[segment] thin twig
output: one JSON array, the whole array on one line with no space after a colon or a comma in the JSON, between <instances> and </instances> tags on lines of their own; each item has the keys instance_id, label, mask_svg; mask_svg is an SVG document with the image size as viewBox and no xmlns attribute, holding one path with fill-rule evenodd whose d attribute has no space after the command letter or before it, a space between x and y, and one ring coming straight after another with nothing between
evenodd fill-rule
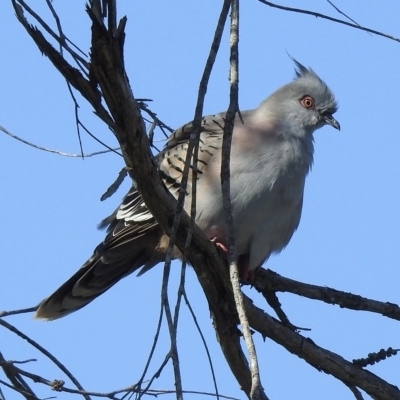
<instances>
[{"instance_id":1,"label":"thin twig","mask_svg":"<svg viewBox=\"0 0 400 400\"><path fill-rule=\"evenodd\" d=\"M319 13L312 11L301 9L283 6L276 4L270 2L265 0L257 0L260 2L271 7L276 8L283 10L310 15L321 18L326 19L338 23L346 25L351 27L369 32L395 41L400 42L400 38L395 37L381 32L364 27L357 24L354 24L338 19Z\"/></svg>"},{"instance_id":2,"label":"thin twig","mask_svg":"<svg viewBox=\"0 0 400 400\"><path fill-rule=\"evenodd\" d=\"M64 38L58 36L45 22L40 16L36 13L22 0L16 0L28 13L34 17L45 30L47 32L61 45L65 48L75 61L79 61L86 69L90 68L88 62L71 49L65 41Z\"/></svg>"},{"instance_id":3,"label":"thin twig","mask_svg":"<svg viewBox=\"0 0 400 400\"><path fill-rule=\"evenodd\" d=\"M19 373L18 370L12 363L5 360L2 353L0 351L0 364L5 374L12 384L16 390L17 390L28 400L33 400L37 398L35 394Z\"/></svg>"},{"instance_id":4,"label":"thin twig","mask_svg":"<svg viewBox=\"0 0 400 400\"><path fill-rule=\"evenodd\" d=\"M354 20L348 16L348 15L343 12L335 5L329 0L326 1L336 10L336 11L344 16L358 26L360 26L360 24L359 24ZM368 33L372 36L372 35L369 31Z\"/></svg>"},{"instance_id":5,"label":"thin twig","mask_svg":"<svg viewBox=\"0 0 400 400\"><path fill-rule=\"evenodd\" d=\"M40 146L32 143L10 132L6 129L4 127L0 126L0 130L2 131L11 137L25 144L40 150L60 155L62 156L75 158L77 157L81 158L82 157L90 157L111 152L117 152L115 151L120 149L118 148L110 148L109 150L105 150L86 154L78 154L66 153L59 150L51 149Z\"/></svg>"},{"instance_id":6,"label":"thin twig","mask_svg":"<svg viewBox=\"0 0 400 400\"><path fill-rule=\"evenodd\" d=\"M166 356L158 369L151 379L150 379L148 383L141 393L138 399L139 400L141 399L143 395L146 395L149 391L149 389L154 381L156 379L160 376L162 371L167 364L170 358L171 358L171 354L169 352ZM182 393L183 392L179 393L182 394ZM124 395L123 399L125 397Z\"/></svg>"},{"instance_id":7,"label":"thin twig","mask_svg":"<svg viewBox=\"0 0 400 400\"><path fill-rule=\"evenodd\" d=\"M251 381L247 361L241 348L236 326L233 322L236 318L231 318L228 325L222 314L212 309L214 322L219 342L228 363L233 373L245 392L249 395L251 386ZM225 0L218 20L210 50L199 86L199 92L195 112L193 123L194 127L199 127L202 114L205 95L207 91L208 83L215 60L219 49L224 28L228 15L231 4L231 0ZM193 140L195 139L196 129L193 129L194 138L190 137L188 153L190 154L194 145Z\"/></svg>"},{"instance_id":8,"label":"thin twig","mask_svg":"<svg viewBox=\"0 0 400 400\"><path fill-rule=\"evenodd\" d=\"M46 3L50 10L56 22L57 28L59 32L59 38L62 43L60 43L60 52L62 55L63 49L63 45L66 41L68 42L74 47L85 57L88 55L84 52L66 36L63 32L61 24L61 21L57 13L54 8L51 0L46 0ZM86 64L82 66L80 63L80 59L75 59L75 61L80 67L84 73L88 76L88 72L84 70L88 68L88 64Z\"/></svg>"},{"instance_id":9,"label":"thin twig","mask_svg":"<svg viewBox=\"0 0 400 400\"><path fill-rule=\"evenodd\" d=\"M215 394L217 398L223 397L225 396L220 395L218 389L217 382L214 369L210 352L206 341L193 309L192 308L189 299L188 299L186 291L183 292L184 299L191 315L203 343L207 356L211 371L214 386L215 390Z\"/></svg>"},{"instance_id":10,"label":"thin twig","mask_svg":"<svg viewBox=\"0 0 400 400\"><path fill-rule=\"evenodd\" d=\"M224 130L222 149L221 180L223 204L225 215L225 219L228 230L228 247L229 253L230 274L236 307L249 356L251 376L251 389L249 395L251 400L267 399L262 387L260 379L258 362L256 351L248 321L244 307L239 275L237 260L237 253L235 243L233 222L230 191L230 156L232 137L236 115L239 111L238 97L239 83L239 52L238 48L239 38L239 0L232 0L231 5L231 17L230 40L231 51L230 56L230 101L226 116Z\"/></svg>"},{"instance_id":11,"label":"thin twig","mask_svg":"<svg viewBox=\"0 0 400 400\"><path fill-rule=\"evenodd\" d=\"M304 328L293 325L289 320L282 308L278 298L275 291L269 290L264 290L262 293L264 297L267 301L269 305L275 312L281 322L287 327L294 331L300 331L300 330L304 331L308 330L308 331L312 330L308 328Z\"/></svg>"},{"instance_id":12,"label":"thin twig","mask_svg":"<svg viewBox=\"0 0 400 400\"><path fill-rule=\"evenodd\" d=\"M80 128L79 107L77 100L74 94L71 86L67 79L66 78L67 87L74 104L74 111L76 130L77 134L80 148L82 156L82 158L84 158L83 151L83 146L82 141Z\"/></svg>"},{"instance_id":13,"label":"thin twig","mask_svg":"<svg viewBox=\"0 0 400 400\"><path fill-rule=\"evenodd\" d=\"M174 321L173 322L168 296L168 286L172 256L172 250L169 256L167 253L166 263L165 261L164 270L162 288L162 294L161 292L163 306L166 318L169 331L170 339L170 349L169 356L172 360L177 397L178 400L183 400L182 387L182 383L180 367L178 351L177 344L177 334Z\"/></svg>"},{"instance_id":14,"label":"thin twig","mask_svg":"<svg viewBox=\"0 0 400 400\"><path fill-rule=\"evenodd\" d=\"M81 385L71 372L54 356L51 353L36 342L20 331L17 328L0 318L0 324L26 341L42 353L47 357L62 371L68 376L78 389L85 391ZM89 396L85 396L86 400L90 400Z\"/></svg>"},{"instance_id":15,"label":"thin twig","mask_svg":"<svg viewBox=\"0 0 400 400\"><path fill-rule=\"evenodd\" d=\"M87 395L95 397L102 397L107 398L113 400L120 400L119 398L115 397L115 395L126 392L127 393L133 392L137 393L146 394L144 393L139 391L133 386L131 386L126 388L113 391L108 393L104 393L91 391L81 391L64 387L59 391L75 394ZM152 395L156 397L160 395L165 395L177 393L175 390L157 389L149 389L146 395ZM183 393L186 394L194 394L213 397L217 397L214 393L195 391L188 390L184 390ZM240 400L239 398L223 395L219 395L219 398L230 400ZM11 385L4 381L0 380L0 384L2 384L8 387L21 393L21 392ZM0 388L0 400L5 399L1 397L2 393ZM56 397L48 397L44 400L55 398ZM36 397L34 398L37 400L43 400Z\"/></svg>"},{"instance_id":16,"label":"thin twig","mask_svg":"<svg viewBox=\"0 0 400 400\"><path fill-rule=\"evenodd\" d=\"M108 149L109 152L112 152L122 157L122 154L115 150L120 149L118 148L112 148L99 139L87 129L85 125L84 126L80 120L79 119L79 124L89 135L90 136L96 141Z\"/></svg>"},{"instance_id":17,"label":"thin twig","mask_svg":"<svg viewBox=\"0 0 400 400\"><path fill-rule=\"evenodd\" d=\"M30 393L12 385L2 380L0 380L0 384L1 384L23 395L26 399L37 400L44 400L34 396L30 395Z\"/></svg>"},{"instance_id":18,"label":"thin twig","mask_svg":"<svg viewBox=\"0 0 400 400\"><path fill-rule=\"evenodd\" d=\"M138 393L139 397L144 394L151 394L156 396L158 395L176 393L175 390L152 389L140 390L137 384L124 388L105 393L92 391L85 391L68 388L63 385L58 386L56 390L62 392L84 395L98 397L103 397L118 400L118 398L114 396L121 393L125 393L124 397L130 393ZM14 370L15 374L19 374L29 378L34 382L44 384L54 389L54 388L58 381L51 381L35 374L23 370L13 365L15 361L5 361L0 352L0 366ZM182 393L193 394L199 394L218 398L218 395L213 393L185 390ZM239 400L229 396L220 395L219 398L222 398L234 400ZM27 395L29 393L20 388L19 392ZM34 396L33 392L28 395ZM1 380L0 383L4 383Z\"/></svg>"},{"instance_id":19,"label":"thin twig","mask_svg":"<svg viewBox=\"0 0 400 400\"><path fill-rule=\"evenodd\" d=\"M8 361L9 363L16 364L23 364L33 362L37 362L37 359L29 359L21 361L13 360Z\"/></svg>"},{"instance_id":20,"label":"thin twig","mask_svg":"<svg viewBox=\"0 0 400 400\"><path fill-rule=\"evenodd\" d=\"M177 295L177 300L175 306L173 322L174 326L174 331L176 335L177 332L181 302L181 301L185 291L185 282L186 270L187 264L185 260L182 260L180 280Z\"/></svg>"},{"instance_id":21,"label":"thin twig","mask_svg":"<svg viewBox=\"0 0 400 400\"><path fill-rule=\"evenodd\" d=\"M175 132L174 131L174 129L173 129L167 125L158 118L156 113L155 113L151 110L148 107L142 99L140 100L137 99L137 103L140 109L146 112L152 119L152 120L156 122L157 126L159 126L161 129L164 128L170 132L171 133ZM167 137L168 137L168 135L164 135Z\"/></svg>"},{"instance_id":22,"label":"thin twig","mask_svg":"<svg viewBox=\"0 0 400 400\"><path fill-rule=\"evenodd\" d=\"M83 151L83 147L80 130L79 119L79 112L78 114L79 107L78 103L72 89L71 85L66 78L65 80L67 85L67 87L74 104L74 108L75 120L78 138L80 148L81 152L82 158L84 158ZM64 40L66 36L64 34L62 29L61 22L50 0L45 0L56 22L57 27L59 34L60 39ZM60 43L59 51L62 57L64 57L62 44Z\"/></svg>"},{"instance_id":23,"label":"thin twig","mask_svg":"<svg viewBox=\"0 0 400 400\"><path fill-rule=\"evenodd\" d=\"M22 0L18 2L18 0L11 0L19 22L23 25L27 32L32 38L42 53L44 53L58 70L82 95L93 107L97 116L108 125L111 130L114 130L117 126L107 110L103 106L101 103L102 94L95 84L87 80L82 76L81 72L71 66L50 43L46 40L41 31L31 25L24 16L24 8L18 3L25 4Z\"/></svg>"},{"instance_id":24,"label":"thin twig","mask_svg":"<svg viewBox=\"0 0 400 400\"><path fill-rule=\"evenodd\" d=\"M142 373L142 375L136 385L135 385L138 389L140 391L141 386L144 380L152 359L154 353L156 348L161 330L162 323L164 312L163 303L161 299L161 302L160 311L156 332L151 349L144 369ZM143 394L147 393L150 387L149 384L146 389L143 392ZM138 400L143 396L141 395L140 395Z\"/></svg>"},{"instance_id":25,"label":"thin twig","mask_svg":"<svg viewBox=\"0 0 400 400\"><path fill-rule=\"evenodd\" d=\"M37 310L38 306L34 306L36 307L33 307L22 309L17 310L5 311L0 312L0 318L9 316L14 315L21 314L25 313L34 312Z\"/></svg>"},{"instance_id":26,"label":"thin twig","mask_svg":"<svg viewBox=\"0 0 400 400\"><path fill-rule=\"evenodd\" d=\"M15 376L22 375L30 379L34 382L36 383L40 383L44 384L53 388L55 387L55 382L62 382L63 384L63 381L51 381L44 378L40 376L26 371L19 368L14 365L16 363L13 361L7 361L2 357L0 352L0 365L3 369L7 369L15 375ZM63 385L58 385L58 387L57 391L61 391L61 389ZM21 383L21 377L18 377L18 379ZM23 386L27 386L26 384ZM32 394L33 396L33 391Z\"/></svg>"},{"instance_id":27,"label":"thin twig","mask_svg":"<svg viewBox=\"0 0 400 400\"><path fill-rule=\"evenodd\" d=\"M60 19L52 4L51 0L46 0L46 2L56 22L57 26L58 29L61 34L60 35L60 39L66 41L67 41L74 47L85 57L87 57L87 54L83 51L63 34L62 32L62 28Z\"/></svg>"}]
</instances>

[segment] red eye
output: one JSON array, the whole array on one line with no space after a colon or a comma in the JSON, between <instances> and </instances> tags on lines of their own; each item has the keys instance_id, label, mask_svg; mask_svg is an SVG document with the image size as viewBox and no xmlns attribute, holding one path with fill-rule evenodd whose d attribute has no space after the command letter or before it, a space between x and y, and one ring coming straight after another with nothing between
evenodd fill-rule
<instances>
[{"instance_id":1,"label":"red eye","mask_svg":"<svg viewBox=\"0 0 400 400\"><path fill-rule=\"evenodd\" d=\"M314 99L311 96L307 95L300 100L300 103L304 108L309 109L314 109L315 105Z\"/></svg>"}]
</instances>

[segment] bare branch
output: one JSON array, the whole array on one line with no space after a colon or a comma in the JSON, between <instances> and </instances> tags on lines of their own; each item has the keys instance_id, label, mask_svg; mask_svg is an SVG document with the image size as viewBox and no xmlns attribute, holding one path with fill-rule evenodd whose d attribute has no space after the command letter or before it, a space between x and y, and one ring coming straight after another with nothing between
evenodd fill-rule
<instances>
[{"instance_id":1,"label":"bare branch","mask_svg":"<svg viewBox=\"0 0 400 400\"><path fill-rule=\"evenodd\" d=\"M184 291L183 295L187 306L194 322L197 329L199 333L205 349L210 367L213 381L215 390L215 394L217 398L221 397L225 397L221 395L220 396L218 389L216 378L212 361L210 352L207 345L205 338L198 322L195 314L188 299L186 291Z\"/></svg>"},{"instance_id":2,"label":"bare branch","mask_svg":"<svg viewBox=\"0 0 400 400\"><path fill-rule=\"evenodd\" d=\"M287 327L294 331L305 331L305 330L309 331L312 329L307 328L303 328L293 325L289 320L282 308L278 298L275 291L265 289L261 292L269 305L274 311L278 317L281 322Z\"/></svg>"},{"instance_id":3,"label":"bare branch","mask_svg":"<svg viewBox=\"0 0 400 400\"><path fill-rule=\"evenodd\" d=\"M312 11L301 9L284 6L279 5L265 0L257 0L260 2L271 7L276 8L287 11L310 15L321 18L329 20L337 23L342 24L358 29L378 35L395 41L400 42L400 38L395 37L378 31L367 28L357 24L353 24L343 20L338 19L319 13Z\"/></svg>"},{"instance_id":4,"label":"bare branch","mask_svg":"<svg viewBox=\"0 0 400 400\"><path fill-rule=\"evenodd\" d=\"M5 386L19 393L24 396L27 400L42 400L35 396L33 396L28 392L24 390L19 388L19 385L11 385L6 382L2 380L0 380L0 383ZM4 399L1 389L0 390L0 399Z\"/></svg>"},{"instance_id":5,"label":"bare branch","mask_svg":"<svg viewBox=\"0 0 400 400\"><path fill-rule=\"evenodd\" d=\"M111 152L114 152L120 148L117 148L85 154L76 154L66 153L58 150L46 148L32 143L12 133L6 129L4 127L0 126L0 130L2 131L11 137L25 144L40 150L56 154L67 157L71 157L75 158L77 157L81 158L90 157Z\"/></svg>"},{"instance_id":6,"label":"bare branch","mask_svg":"<svg viewBox=\"0 0 400 400\"><path fill-rule=\"evenodd\" d=\"M177 398L179 400L183 400L182 387L182 383L178 351L177 342L177 334L176 325L172 318L171 311L169 303L168 294L168 284L169 280L170 270L171 263L166 262L164 268L163 280L161 298L162 296L162 303L166 317L167 322L169 331L170 339L170 350L168 358L172 359L174 374L176 390Z\"/></svg>"},{"instance_id":7,"label":"bare branch","mask_svg":"<svg viewBox=\"0 0 400 400\"><path fill-rule=\"evenodd\" d=\"M126 19L122 19L116 32L108 32L103 23L101 10L95 7L95 1L91 2L88 11L93 23L92 60L90 67L90 81L85 80L78 70L71 67L61 55L48 43L39 30L32 27L23 16L22 7L12 0L19 20L33 39L41 51L45 53L60 72L93 106L97 115L104 121L117 136L128 168L138 185L139 190L146 204L159 223L161 229L171 235L171 222L175 219L176 201L166 190L159 177L151 156L143 122L129 86L123 64L123 49L124 27ZM240 338L236 327L237 317L232 302L232 296L225 268L214 247L199 228L194 226L192 243L187 257L194 267L205 292L214 316L222 348L242 387L249 393L251 385L248 372L242 373L248 367L240 347ZM179 248L184 249L187 237L187 227L191 224L186 213L182 213L177 234L177 244ZM214 40L211 54L215 59L215 45L219 40ZM103 97L110 113L100 104ZM229 0L223 4L227 14L229 6ZM226 16L219 21L218 29L222 31L221 27Z\"/></svg>"},{"instance_id":8,"label":"bare branch","mask_svg":"<svg viewBox=\"0 0 400 400\"><path fill-rule=\"evenodd\" d=\"M81 121L78 118L77 122L85 131L88 135L92 137L92 138L103 146L108 149L109 152L112 152L122 157L122 154L115 150L120 150L120 148L112 148L99 139L87 129L85 125L83 125Z\"/></svg>"},{"instance_id":9,"label":"bare branch","mask_svg":"<svg viewBox=\"0 0 400 400\"><path fill-rule=\"evenodd\" d=\"M46 24L44 20L27 5L24 0L17 0L28 13L33 16L46 31L48 33L66 50L79 65L82 64L87 70L89 67L87 61L80 56L74 51L68 45L65 40L65 36L62 34L59 36ZM50 9L57 22L57 17L54 8L50 4ZM20 13L18 10L17 15L19 19L21 14L22 12L22 8ZM12 0L14 7L16 7L16 1ZM60 25L57 23L57 25L60 29Z\"/></svg>"},{"instance_id":10,"label":"bare branch","mask_svg":"<svg viewBox=\"0 0 400 400\"><path fill-rule=\"evenodd\" d=\"M360 391L354 386L350 385L346 385L354 395L356 399L357 400L363 400L363 397Z\"/></svg>"},{"instance_id":11,"label":"bare branch","mask_svg":"<svg viewBox=\"0 0 400 400\"><path fill-rule=\"evenodd\" d=\"M348 15L343 12L335 5L329 0L326 1L336 10L336 11L344 16L358 26L360 26L360 24L359 24L354 20L348 16ZM369 34L371 35L370 32Z\"/></svg>"},{"instance_id":12,"label":"bare branch","mask_svg":"<svg viewBox=\"0 0 400 400\"><path fill-rule=\"evenodd\" d=\"M261 389L257 370L252 367L251 373L241 348L240 337L237 327L238 319L227 271L213 246L199 228L194 224L195 206L193 201L190 219L183 209L183 200L177 202L162 184L150 150L150 143L140 110L147 112L161 129L168 127L147 111L133 96L126 74L123 57L124 32L126 18L121 19L117 25L115 0L91 0L87 11L92 21L92 43L88 79L84 73L71 66L60 52L54 49L39 30L28 23L23 14L25 2L12 0L18 18L39 48L51 61L70 84L84 96L94 108L95 112L109 127L118 139L129 173L135 181L144 201L164 232L171 237L171 253L175 240L177 246L194 268L208 300L222 350L236 378L247 395L256 399L256 391ZM249 300L245 298L245 304L251 326L265 336L270 338L301 357L317 368L331 374L356 391L360 388L380 399L399 398L398 390L376 376L317 346L310 341L249 304ZM269 283L264 279L269 272L265 271L255 278L258 290L282 290L296 293L307 292L309 297L350 308L360 306L367 310L385 310L387 316L398 319L399 307L390 304L384 309L383 303L371 304L366 299L325 288L297 283L297 289L291 286L291 281L277 276ZM225 0L222 9L213 42L200 85L193 126L199 128L203 109L203 103L211 70L218 50L224 25L232 1L232 21L235 21L235 1ZM168 318L171 328L171 349L146 388L140 394L149 393L150 386L172 357L179 368L176 346L176 331L181 297L184 293L184 269L173 320L170 311ZM238 110L237 93L237 82L234 65L231 74L231 103L227 114L226 131L229 132L231 121ZM193 167L192 177L196 176L196 155L198 144L198 128L190 139L187 162L185 168L187 180L189 168ZM260 0L266 5L326 18L336 22L352 25L320 14L279 6ZM232 239L229 243L230 261L235 260L235 253ZM135 391L142 383L148 367L148 363L139 384L131 387L129 391ZM182 385L177 385L178 397L183 397ZM229 173L224 176L223 183L229 182ZM192 196L196 198L194 183ZM242 322L243 330L246 331L246 323ZM232 64L238 63L233 55ZM64 36L59 27L59 37ZM77 125L84 127L77 118ZM0 324L7 327L1 319ZM355 25L359 29L369 30ZM182 190L184 194L186 181ZM251 355L252 364L255 358ZM157 333L153 348L157 341Z\"/></svg>"},{"instance_id":13,"label":"bare branch","mask_svg":"<svg viewBox=\"0 0 400 400\"><path fill-rule=\"evenodd\" d=\"M175 132L174 131L174 129L173 129L160 120L157 116L157 114L150 110L146 104L145 105L144 100L137 100L138 107L145 112L150 115L150 116L162 130L164 128L167 130L171 133ZM167 137L169 136L165 134L163 130L164 135Z\"/></svg>"},{"instance_id":14,"label":"bare branch","mask_svg":"<svg viewBox=\"0 0 400 400\"><path fill-rule=\"evenodd\" d=\"M358 387L366 392L372 397L381 400L400 400L400 390L395 386L388 383L374 374L355 365L336 354L316 345L313 341L293 331L282 324L254 305L248 297L244 295L246 310L251 327L263 335L263 337L268 337L285 348L292 353L303 359L320 371L330 374L347 385Z\"/></svg>"},{"instance_id":15,"label":"bare branch","mask_svg":"<svg viewBox=\"0 0 400 400\"><path fill-rule=\"evenodd\" d=\"M0 351L0 365L3 370L5 374L12 384L15 390L22 394L27 400L36 400L37 398L33 391L17 371L17 368L11 363L6 361Z\"/></svg>"},{"instance_id":16,"label":"bare branch","mask_svg":"<svg viewBox=\"0 0 400 400\"><path fill-rule=\"evenodd\" d=\"M280 276L280 275L268 269L266 270L261 268L257 273L254 284L255 288L262 293L266 290L289 292L315 300L319 300L329 304L335 304L341 307L359 311L367 311L377 313L396 320L400 320L400 307L394 303L382 302L370 299L322 286L313 285L304 283Z\"/></svg>"},{"instance_id":17,"label":"bare branch","mask_svg":"<svg viewBox=\"0 0 400 400\"><path fill-rule=\"evenodd\" d=\"M230 46L231 47L230 60L230 101L228 109L226 113L223 138L222 151L221 174L222 197L226 223L228 232L228 258L230 266L230 277L237 311L247 349L249 354L251 378L251 386L250 393L247 393L252 400L267 399L262 387L259 374L259 370L256 352L244 307L242 293L240 287L240 281L237 260L237 253L235 243L233 222L230 191L230 156L232 137L236 115L239 111L238 95L239 69L239 52L238 48L239 36L239 0L232 0L231 7Z\"/></svg>"},{"instance_id":18,"label":"bare branch","mask_svg":"<svg viewBox=\"0 0 400 400\"><path fill-rule=\"evenodd\" d=\"M251 377L247 361L243 353L240 343L240 337L236 326L237 322L236 310L229 307L232 313L228 314L223 311L223 307L209 297L210 293L205 289L214 321L219 343L227 361L233 373L246 394L250 396L251 386ZM231 1L225 0L220 14L210 51L199 87L199 93L194 118L193 124L199 127L201 118L203 113L203 104L211 71L217 55L220 44L225 23L226 23ZM220 293L222 295L220 299L226 299L226 282L224 288ZM196 272L204 289L204 285L198 271L195 266ZM191 244L193 249L195 240L192 240ZM228 293L232 289L228 288ZM198 229L195 226L194 230ZM189 253L189 260L191 259Z\"/></svg>"},{"instance_id":19,"label":"bare branch","mask_svg":"<svg viewBox=\"0 0 400 400\"><path fill-rule=\"evenodd\" d=\"M14 315L21 314L25 313L34 312L37 310L38 306L34 306L36 307L32 307L24 309L17 310L5 311L0 312L0 318L9 316Z\"/></svg>"},{"instance_id":20,"label":"bare branch","mask_svg":"<svg viewBox=\"0 0 400 400\"><path fill-rule=\"evenodd\" d=\"M145 394L149 393L150 388L155 379L159 377L160 376L162 371L167 364L170 358L171 358L171 354L169 353L168 353L161 364L159 368L153 376L149 381L146 386L140 394L139 399L137 400L140 400Z\"/></svg>"},{"instance_id":21,"label":"bare branch","mask_svg":"<svg viewBox=\"0 0 400 400\"><path fill-rule=\"evenodd\" d=\"M17 329L17 328L0 318L0 325L1 325L25 340L51 360L60 370L64 372L66 376L68 376L78 389L84 391L83 387L81 385L71 372L54 356L47 350L45 349L32 339ZM85 396L86 400L90 400L89 396Z\"/></svg>"},{"instance_id":22,"label":"bare branch","mask_svg":"<svg viewBox=\"0 0 400 400\"><path fill-rule=\"evenodd\" d=\"M23 370L15 366L15 361L6 361L0 352L0 366L6 370L12 381L18 380L23 381L19 375L22 375L30 379L36 383L41 383L52 388L52 390L86 396L103 397L111 399L120 400L120 399L114 396L121 393L138 393L140 398L144 394L151 394L155 396L163 394L177 393L173 390L147 389L144 391L140 389L137 384L126 387L127 388L120 389L105 393L90 391L85 391L73 389L64 386L64 382L55 380L51 381L35 374ZM12 388L25 396L28 400L37 400L38 398L28 390L25 390L26 382L22 389L19 384L12 386L0 380L0 383L4 384L8 387ZM182 393L194 394L198 394L215 397L219 397L212 393L186 390ZM238 399L232 397L221 395L220 397L225 399L238 400Z\"/></svg>"},{"instance_id":23,"label":"bare branch","mask_svg":"<svg viewBox=\"0 0 400 400\"><path fill-rule=\"evenodd\" d=\"M153 342L152 347L150 351L149 356L143 371L142 375L139 380L135 387L137 387L139 391L141 390L141 386L143 383L151 361L157 345L161 329L161 326L164 313L163 303L161 299L160 313L155 336ZM146 388L147 389L143 390L143 394L147 393L150 389L149 390L150 386L151 383L149 383ZM156 374L154 374L153 378L149 381L151 382L156 378ZM139 398L141 397L140 395Z\"/></svg>"},{"instance_id":24,"label":"bare branch","mask_svg":"<svg viewBox=\"0 0 400 400\"><path fill-rule=\"evenodd\" d=\"M96 110L96 115L100 118L112 129L115 125L108 112L101 104L101 94L98 90L95 84L87 80L82 76L81 72L71 66L62 56L59 52L55 50L38 29L29 24L24 16L22 7L17 1L22 4L26 4L18 0L11 0L18 19L32 38L42 53L44 53L69 83L79 91Z\"/></svg>"}]
</instances>

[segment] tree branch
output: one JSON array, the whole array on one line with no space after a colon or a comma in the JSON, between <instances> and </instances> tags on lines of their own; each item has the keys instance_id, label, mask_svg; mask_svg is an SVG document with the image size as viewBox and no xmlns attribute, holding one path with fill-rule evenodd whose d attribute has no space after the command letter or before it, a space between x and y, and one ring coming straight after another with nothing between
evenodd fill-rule
<instances>
[{"instance_id":1,"label":"tree branch","mask_svg":"<svg viewBox=\"0 0 400 400\"><path fill-rule=\"evenodd\" d=\"M71 157L75 158L77 157L81 158L90 157L97 155L104 154L112 151L116 152L119 148L110 149L86 154L76 154L66 153L59 150L51 149L40 146L30 142L12 133L6 129L4 127L0 126L0 130L2 131L11 137L27 145L37 149L40 150L56 154L67 157Z\"/></svg>"},{"instance_id":2,"label":"tree branch","mask_svg":"<svg viewBox=\"0 0 400 400\"><path fill-rule=\"evenodd\" d=\"M0 318L0 324L23 339L27 341L27 342L38 350L47 357L68 377L79 390L84 391L83 387L75 377L59 360L48 351L32 339L17 329L17 328ZM89 396L85 396L85 400L90 400Z\"/></svg>"},{"instance_id":3,"label":"tree branch","mask_svg":"<svg viewBox=\"0 0 400 400\"><path fill-rule=\"evenodd\" d=\"M286 278L268 269L266 270L261 268L256 275L254 285L257 290L264 294L265 291L272 291L289 292L304 297L315 300L319 300L329 304L335 304L341 307L359 311L367 311L377 313L390 318L400 321L400 307L394 303L377 301L341 291L323 286L312 285Z\"/></svg>"},{"instance_id":4,"label":"tree branch","mask_svg":"<svg viewBox=\"0 0 400 400\"><path fill-rule=\"evenodd\" d=\"M284 6L279 5L265 0L257 0L260 2L271 7L280 9L286 11L294 12L313 16L329 20L337 23L342 24L371 33L390 39L395 41L400 42L400 38L395 37L391 35L383 33L382 32L370 29L371 28L364 27L358 24L353 24L346 21L334 18L317 12L301 9Z\"/></svg>"},{"instance_id":5,"label":"tree branch","mask_svg":"<svg viewBox=\"0 0 400 400\"><path fill-rule=\"evenodd\" d=\"M249 355L250 363L251 380L250 399L254 400L263 399L267 399L262 387L260 379L258 362L255 348L247 317L244 309L243 300L243 296L240 287L239 271L237 261L237 254L235 242L230 190L230 156L233 130L236 114L240 112L239 107L238 95L239 87L239 51L238 47L239 39L239 0L232 0L231 5L230 52L230 103L225 118L224 130L222 148L221 177L222 196L228 235L228 256L231 282L237 311L243 335Z\"/></svg>"},{"instance_id":6,"label":"tree branch","mask_svg":"<svg viewBox=\"0 0 400 400\"><path fill-rule=\"evenodd\" d=\"M388 383L374 374L355 365L336 354L316 345L313 341L291 330L270 316L262 310L256 307L248 297L244 295L247 316L248 316L251 327L261 333L264 337L268 337L292 353L303 359L318 370L334 376L345 384L360 388L366 392L372 397L381 400L400 400L400 392L397 387Z\"/></svg>"},{"instance_id":7,"label":"tree branch","mask_svg":"<svg viewBox=\"0 0 400 400\"><path fill-rule=\"evenodd\" d=\"M39 30L28 23L23 14L23 1L11 0L19 20L38 46L71 85L83 95L93 107L97 116L106 123L118 139L127 168L147 206L167 235L174 233L172 226L176 221L176 244L193 266L207 298L213 318L219 342L230 367L247 396L252 397L252 378L247 361L242 351L237 327L238 319L227 269L213 245L184 211L177 217L177 202L162 183L152 157L149 143L139 105L133 95L125 71L123 53L125 17L116 25L116 14L115 1L90 0L87 11L92 21L92 36L91 59L86 74L71 66L58 51L54 49ZM251 327L280 344L318 369L331 374L350 387L362 389L377 399L400 399L399 390L371 373L316 345L312 341L289 329L251 304L246 296L244 302ZM292 281L262 270L256 278L257 289L290 291L297 294L307 293L307 297L350 308L379 312L391 318L399 319L399 309L396 305L370 301L360 297L324 288ZM202 106L209 76L218 48L231 1L225 0L200 86L194 124L199 124L202 113ZM279 6L263 0L258 0L267 5L291 11L301 12L362 29L357 26L316 13ZM190 145L196 154L196 137L192 137ZM104 26L108 9L108 27ZM191 234L190 247L186 244ZM6 323L0 319L0 324L7 327ZM31 341L32 345L40 349L36 343ZM189 161L193 150L189 152ZM380 33L362 28L373 33ZM20 336L29 341L26 336ZM169 359L168 353L165 362Z\"/></svg>"},{"instance_id":8,"label":"tree branch","mask_svg":"<svg viewBox=\"0 0 400 400\"><path fill-rule=\"evenodd\" d=\"M140 113L128 83L123 65L123 58L121 45L122 37L116 37L106 31L103 24L89 11L93 24L92 60L91 73L94 80L100 87L109 110L115 122L113 129L119 141L127 165L147 206L165 232L171 235L171 226L175 218L176 206L176 201L163 185L150 155L148 142L141 119ZM237 321L237 315L234 307L232 293L227 274L227 270L212 244L198 227L194 225L191 245L188 251L187 258L193 266L208 300L213 316L221 347L235 376L246 393L250 394L251 382L247 362L240 348L240 338L236 327ZM176 237L176 244L180 250L184 251L190 219L186 213L182 211ZM225 0L223 11L226 15L227 5ZM214 40L210 56L215 50L215 40ZM197 103L196 112L201 108L201 104ZM199 90L207 90L202 87L203 79Z\"/></svg>"}]
</instances>

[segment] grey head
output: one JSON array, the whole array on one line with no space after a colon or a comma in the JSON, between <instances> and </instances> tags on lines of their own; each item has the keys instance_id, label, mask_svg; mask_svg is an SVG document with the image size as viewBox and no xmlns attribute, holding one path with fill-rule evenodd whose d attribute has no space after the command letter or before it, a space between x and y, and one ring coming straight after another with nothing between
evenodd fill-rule
<instances>
[{"instance_id":1,"label":"grey head","mask_svg":"<svg viewBox=\"0 0 400 400\"><path fill-rule=\"evenodd\" d=\"M338 110L338 105L332 92L326 84L311 68L307 68L293 58L296 67L295 71L296 75L292 82L281 87L262 103L260 108L266 108L281 120L284 120L289 127L292 134L300 136L308 135L325 125L329 125L340 130L340 123L334 119L333 114Z\"/></svg>"}]
</instances>

